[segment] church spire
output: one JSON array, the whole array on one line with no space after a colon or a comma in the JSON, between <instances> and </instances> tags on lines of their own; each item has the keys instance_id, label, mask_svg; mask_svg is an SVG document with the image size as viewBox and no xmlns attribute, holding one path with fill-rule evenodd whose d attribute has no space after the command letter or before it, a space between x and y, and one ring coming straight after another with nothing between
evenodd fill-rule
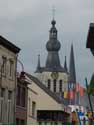
<instances>
[{"instance_id":1,"label":"church spire","mask_svg":"<svg viewBox=\"0 0 94 125\"><path fill-rule=\"evenodd\" d=\"M71 46L70 59L69 70L70 76L70 80L69 78L70 82L76 83L76 78L75 65L74 55L73 44Z\"/></svg>"},{"instance_id":2,"label":"church spire","mask_svg":"<svg viewBox=\"0 0 94 125\"><path fill-rule=\"evenodd\" d=\"M53 17L53 21L55 17L55 7L53 6L52 11Z\"/></svg>"},{"instance_id":3,"label":"church spire","mask_svg":"<svg viewBox=\"0 0 94 125\"><path fill-rule=\"evenodd\" d=\"M39 72L41 67L40 66L40 53L38 56L38 62L36 71Z\"/></svg>"},{"instance_id":4,"label":"church spire","mask_svg":"<svg viewBox=\"0 0 94 125\"><path fill-rule=\"evenodd\" d=\"M65 57L64 68L67 72L68 71L67 66L66 55Z\"/></svg>"}]
</instances>

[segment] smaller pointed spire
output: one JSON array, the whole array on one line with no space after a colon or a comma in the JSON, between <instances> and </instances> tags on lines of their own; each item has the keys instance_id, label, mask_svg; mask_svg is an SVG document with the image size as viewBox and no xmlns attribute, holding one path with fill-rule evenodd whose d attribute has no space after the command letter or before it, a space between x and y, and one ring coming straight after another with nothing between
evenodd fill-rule
<instances>
[{"instance_id":1,"label":"smaller pointed spire","mask_svg":"<svg viewBox=\"0 0 94 125\"><path fill-rule=\"evenodd\" d=\"M66 56L65 57L64 67L67 72L68 71L67 66Z\"/></svg>"},{"instance_id":2,"label":"smaller pointed spire","mask_svg":"<svg viewBox=\"0 0 94 125\"><path fill-rule=\"evenodd\" d=\"M76 83L76 75L75 66L74 53L73 48L73 44L71 44L71 48L70 57L70 62L69 67L70 79L71 82Z\"/></svg>"},{"instance_id":3,"label":"smaller pointed spire","mask_svg":"<svg viewBox=\"0 0 94 125\"><path fill-rule=\"evenodd\" d=\"M40 72L41 67L40 66L40 53L38 56L38 62L36 71L39 72Z\"/></svg>"}]
</instances>

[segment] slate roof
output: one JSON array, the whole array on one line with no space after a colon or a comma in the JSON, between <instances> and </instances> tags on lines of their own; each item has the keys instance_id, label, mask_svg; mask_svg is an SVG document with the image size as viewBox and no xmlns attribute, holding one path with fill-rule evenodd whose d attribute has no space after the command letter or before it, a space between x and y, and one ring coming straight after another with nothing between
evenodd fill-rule
<instances>
[{"instance_id":1,"label":"slate roof","mask_svg":"<svg viewBox=\"0 0 94 125\"><path fill-rule=\"evenodd\" d=\"M19 53L20 49L21 48L19 48L15 45L6 39L4 37L0 36L0 45L4 46L6 48L15 53Z\"/></svg>"},{"instance_id":2,"label":"slate roof","mask_svg":"<svg viewBox=\"0 0 94 125\"><path fill-rule=\"evenodd\" d=\"M67 105L67 104L64 99L60 98L61 97L51 91L39 80L35 77L30 74L26 73L27 77L29 77L32 81L36 82L34 83L36 84L44 91L56 101L59 103L61 103L65 105Z\"/></svg>"},{"instance_id":3,"label":"slate roof","mask_svg":"<svg viewBox=\"0 0 94 125\"><path fill-rule=\"evenodd\" d=\"M46 71L47 72L61 72L69 74L68 73L63 67L53 67L55 68L51 67L52 68L44 67L40 67L40 69L38 69L34 72L36 73L40 72L41 73Z\"/></svg>"}]
</instances>

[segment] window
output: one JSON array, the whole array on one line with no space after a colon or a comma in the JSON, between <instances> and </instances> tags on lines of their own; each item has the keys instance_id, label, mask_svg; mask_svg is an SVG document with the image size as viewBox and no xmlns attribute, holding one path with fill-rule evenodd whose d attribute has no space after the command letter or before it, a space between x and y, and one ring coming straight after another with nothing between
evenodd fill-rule
<instances>
[{"instance_id":1,"label":"window","mask_svg":"<svg viewBox=\"0 0 94 125\"><path fill-rule=\"evenodd\" d=\"M10 67L9 72L9 76L13 78L13 73L14 67L14 63L11 59L10 62Z\"/></svg>"},{"instance_id":2,"label":"window","mask_svg":"<svg viewBox=\"0 0 94 125\"><path fill-rule=\"evenodd\" d=\"M17 87L17 97L16 101L17 105L21 105L20 104L21 95L20 97L21 94L21 88L18 84Z\"/></svg>"},{"instance_id":3,"label":"window","mask_svg":"<svg viewBox=\"0 0 94 125\"><path fill-rule=\"evenodd\" d=\"M3 88L1 89L0 102L0 123L2 121L3 113L3 103L4 99L5 89Z\"/></svg>"},{"instance_id":4,"label":"window","mask_svg":"<svg viewBox=\"0 0 94 125\"><path fill-rule=\"evenodd\" d=\"M16 125L19 125L19 120L20 119L16 118Z\"/></svg>"},{"instance_id":5,"label":"window","mask_svg":"<svg viewBox=\"0 0 94 125\"><path fill-rule=\"evenodd\" d=\"M51 125L53 125L53 122L51 122Z\"/></svg>"},{"instance_id":6,"label":"window","mask_svg":"<svg viewBox=\"0 0 94 125\"><path fill-rule=\"evenodd\" d=\"M12 91L9 90L8 93L8 99L11 100L12 98Z\"/></svg>"},{"instance_id":7,"label":"window","mask_svg":"<svg viewBox=\"0 0 94 125\"><path fill-rule=\"evenodd\" d=\"M54 125L58 125L56 121L54 124Z\"/></svg>"},{"instance_id":8,"label":"window","mask_svg":"<svg viewBox=\"0 0 94 125\"><path fill-rule=\"evenodd\" d=\"M53 84L53 91L56 92L56 79L54 79Z\"/></svg>"},{"instance_id":9,"label":"window","mask_svg":"<svg viewBox=\"0 0 94 125\"><path fill-rule=\"evenodd\" d=\"M31 116L31 98L29 96L28 101L28 109L29 107L28 111L29 109L29 114L27 115Z\"/></svg>"},{"instance_id":10,"label":"window","mask_svg":"<svg viewBox=\"0 0 94 125\"><path fill-rule=\"evenodd\" d=\"M21 106L24 107L25 107L25 97L26 99L25 94L25 88L23 86L21 89Z\"/></svg>"},{"instance_id":11,"label":"window","mask_svg":"<svg viewBox=\"0 0 94 125\"><path fill-rule=\"evenodd\" d=\"M26 91L25 87L23 87L19 85L17 85L17 89L16 98L16 104L19 106L25 107L25 104L26 100L25 102L26 98Z\"/></svg>"},{"instance_id":12,"label":"window","mask_svg":"<svg viewBox=\"0 0 94 125\"><path fill-rule=\"evenodd\" d=\"M42 125L42 123L43 122L39 121L39 125Z\"/></svg>"},{"instance_id":13,"label":"window","mask_svg":"<svg viewBox=\"0 0 94 125\"><path fill-rule=\"evenodd\" d=\"M48 89L50 89L51 85L51 81L52 80L48 79Z\"/></svg>"},{"instance_id":14,"label":"window","mask_svg":"<svg viewBox=\"0 0 94 125\"><path fill-rule=\"evenodd\" d=\"M3 100L4 99L0 98L0 123L2 120L2 112Z\"/></svg>"},{"instance_id":15,"label":"window","mask_svg":"<svg viewBox=\"0 0 94 125\"><path fill-rule=\"evenodd\" d=\"M1 97L3 98L5 93L5 89L3 87L1 90Z\"/></svg>"},{"instance_id":16,"label":"window","mask_svg":"<svg viewBox=\"0 0 94 125\"><path fill-rule=\"evenodd\" d=\"M7 119L8 125L10 122L11 110L12 106L11 108L12 95L12 91L9 90L8 92L8 96L7 109Z\"/></svg>"},{"instance_id":17,"label":"window","mask_svg":"<svg viewBox=\"0 0 94 125\"><path fill-rule=\"evenodd\" d=\"M36 104L33 100L32 105L32 116L35 117L36 105Z\"/></svg>"},{"instance_id":18,"label":"window","mask_svg":"<svg viewBox=\"0 0 94 125\"><path fill-rule=\"evenodd\" d=\"M25 120L21 120L20 122L22 123L19 125L25 125Z\"/></svg>"},{"instance_id":19,"label":"window","mask_svg":"<svg viewBox=\"0 0 94 125\"><path fill-rule=\"evenodd\" d=\"M7 58L3 56L2 57L2 73L5 74L6 70L6 64Z\"/></svg>"},{"instance_id":20,"label":"window","mask_svg":"<svg viewBox=\"0 0 94 125\"><path fill-rule=\"evenodd\" d=\"M47 125L47 121L46 122L45 120L44 125Z\"/></svg>"},{"instance_id":21,"label":"window","mask_svg":"<svg viewBox=\"0 0 94 125\"><path fill-rule=\"evenodd\" d=\"M62 80L60 80L59 83L59 92L62 92Z\"/></svg>"}]
</instances>

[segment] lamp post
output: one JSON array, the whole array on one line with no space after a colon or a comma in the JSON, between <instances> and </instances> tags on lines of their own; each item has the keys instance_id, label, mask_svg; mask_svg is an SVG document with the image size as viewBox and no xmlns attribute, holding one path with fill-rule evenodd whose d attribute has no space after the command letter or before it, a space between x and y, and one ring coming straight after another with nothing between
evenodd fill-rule
<instances>
[{"instance_id":1,"label":"lamp post","mask_svg":"<svg viewBox=\"0 0 94 125\"><path fill-rule=\"evenodd\" d=\"M22 70L20 74L20 78L24 78L22 77L26 78L24 76L24 66L22 62L17 58L18 56L16 58L15 73L15 85L14 98L14 125L16 125L16 96L17 84L17 63L18 61L21 66Z\"/></svg>"}]
</instances>

